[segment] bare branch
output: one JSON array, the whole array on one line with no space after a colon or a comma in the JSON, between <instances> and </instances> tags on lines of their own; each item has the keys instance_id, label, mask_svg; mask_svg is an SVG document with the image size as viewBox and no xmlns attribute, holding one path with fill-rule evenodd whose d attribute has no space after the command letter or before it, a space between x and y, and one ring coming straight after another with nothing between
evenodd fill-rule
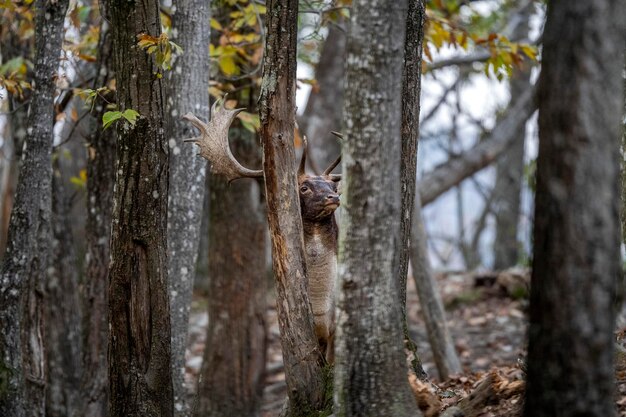
<instances>
[{"instance_id":1,"label":"bare branch","mask_svg":"<svg viewBox=\"0 0 626 417\"><path fill-rule=\"evenodd\" d=\"M452 159L436 168L425 176L419 183L419 191L423 206L429 204L442 194L465 179L489 165L505 150L510 146L517 136L516 134L536 109L536 104L533 99L533 90L528 90L518 101L514 107L509 109L508 113L495 127L489 136L459 157Z\"/></svg>"}]
</instances>

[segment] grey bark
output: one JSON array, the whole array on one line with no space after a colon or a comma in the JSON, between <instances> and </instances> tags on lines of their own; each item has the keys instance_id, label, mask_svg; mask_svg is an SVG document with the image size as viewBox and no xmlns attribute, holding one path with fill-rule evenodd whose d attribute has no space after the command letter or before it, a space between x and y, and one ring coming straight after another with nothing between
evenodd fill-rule
<instances>
[{"instance_id":1,"label":"grey bark","mask_svg":"<svg viewBox=\"0 0 626 417\"><path fill-rule=\"evenodd\" d=\"M496 216L496 235L494 243L494 269L501 270L519 263L521 245L518 239L518 227L521 210L521 192L524 179L524 153L526 129L524 124L518 131L511 145L498 160L496 167L496 182L494 188L494 199L493 203ZM514 70L510 83L510 95L513 103L521 97L525 91L533 89L530 80L530 62L526 61L523 68ZM528 35L528 20L532 11L529 5L520 15L521 23L516 26L513 37L518 39Z\"/></svg>"},{"instance_id":2,"label":"grey bark","mask_svg":"<svg viewBox=\"0 0 626 417\"><path fill-rule=\"evenodd\" d=\"M289 390L289 407L284 411L288 416L323 409L325 397L324 387L323 360L314 331L312 310L308 294L304 256L304 245L295 164L295 154L293 142L295 102L296 51L298 6L297 0L272 0L268 2L266 21L266 39L261 96L259 101L261 126L260 134L263 144L263 162L268 219L272 245L273 264L277 294L277 310L285 369L286 384Z\"/></svg>"},{"instance_id":3,"label":"grey bark","mask_svg":"<svg viewBox=\"0 0 626 417\"><path fill-rule=\"evenodd\" d=\"M489 136L459 157L452 159L425 175L419 183L420 200L424 206L430 203L452 187L458 184L463 180L489 165L495 160L513 143L514 139L520 137L515 134L522 128L536 107L533 97L533 91L528 90L523 95L507 112L506 116L495 126Z\"/></svg>"},{"instance_id":4,"label":"grey bark","mask_svg":"<svg viewBox=\"0 0 626 417\"><path fill-rule=\"evenodd\" d=\"M447 379L453 374L461 373L461 365L448 329L443 303L433 274L428 256L427 237L424 226L421 205L418 194L416 194L411 234L410 257L414 280L435 363L439 375L439 379L443 381Z\"/></svg>"},{"instance_id":5,"label":"grey bark","mask_svg":"<svg viewBox=\"0 0 626 417\"><path fill-rule=\"evenodd\" d=\"M82 400L80 389L82 372L81 359L82 352L81 339L81 313L79 291L79 272L71 226L71 215L72 197L64 178L61 157L55 160L52 183L52 252L46 280L45 327L46 361L47 382L46 391L46 416L55 417L81 417L80 405Z\"/></svg>"},{"instance_id":6,"label":"grey bark","mask_svg":"<svg viewBox=\"0 0 626 417\"><path fill-rule=\"evenodd\" d=\"M171 335L168 280L167 243L168 143L165 133L166 127L164 88L153 57L137 46L137 34L145 33L158 38L161 28L158 1L148 0L139 3L122 0L111 0L106 4L110 14L118 106L120 110L133 109L140 114L134 127L119 121L117 128L117 170L113 204L113 221L111 237L111 259L109 271L109 411L111 417L143 416L155 417L172 416L174 412L171 359Z\"/></svg>"},{"instance_id":7,"label":"grey bark","mask_svg":"<svg viewBox=\"0 0 626 417\"><path fill-rule=\"evenodd\" d=\"M36 47L34 85L27 125L27 134L14 205L9 226L7 250L5 255L0 282L0 327L0 378L5 382L0 392L0 415L19 417L44 415L45 391L45 375L43 331L43 304L42 295L48 256L48 243L50 238L51 186L51 153L53 136L55 80L58 67L63 37L63 23L68 4L68 0L60 0L54 3L43 0L35 2L35 25Z\"/></svg>"},{"instance_id":8,"label":"grey bark","mask_svg":"<svg viewBox=\"0 0 626 417\"><path fill-rule=\"evenodd\" d=\"M542 70L538 85L539 121L539 145L534 233L533 268L531 283L527 384L524 415L530 417L559 416L614 416L614 340L615 313L613 304L617 280L621 278L619 215L619 143L623 100L621 75L625 42L626 5L622 1L608 0L577 2L556 0L549 2L543 39Z\"/></svg>"},{"instance_id":9,"label":"grey bark","mask_svg":"<svg viewBox=\"0 0 626 417\"><path fill-rule=\"evenodd\" d=\"M340 292L337 311L334 411L336 416L413 416L420 415L409 388L403 346L402 313L399 301L398 260L393 254L402 247L400 220L402 215L400 178L401 134L400 130L403 51L407 10L407 2L371 0L353 4L347 47L346 84L344 108L345 133L343 168L344 180L342 224L340 228L339 269L339 284Z\"/></svg>"},{"instance_id":10,"label":"grey bark","mask_svg":"<svg viewBox=\"0 0 626 417\"><path fill-rule=\"evenodd\" d=\"M168 213L168 268L171 310L172 338L172 363L175 409L176 416L185 416L189 414L184 383L185 357L189 315L198 249L205 188L205 177L206 161L196 156L196 147L183 145L182 140L193 136L192 126L179 117L191 111L209 114L208 83L209 79L210 3L203 0L185 0L176 2L176 10L172 17L172 32L178 35L172 39L184 49L183 54L177 57L170 72L169 96L167 109L172 121L169 135L170 157L170 167Z\"/></svg>"},{"instance_id":11,"label":"grey bark","mask_svg":"<svg viewBox=\"0 0 626 417\"><path fill-rule=\"evenodd\" d=\"M404 57L402 89L401 160L400 174L402 198L401 205L401 249L393 255L398 257L397 262L398 266L399 294L401 303L404 340L405 346L412 354L412 369L420 379L427 379L417 352L417 347L410 337L408 321L406 310L406 293L411 231L412 215L416 190L417 153L419 133L419 122L420 104L423 31L425 16L425 6L421 0L409 0L406 24L406 34L404 46Z\"/></svg>"},{"instance_id":12,"label":"grey bark","mask_svg":"<svg viewBox=\"0 0 626 417\"><path fill-rule=\"evenodd\" d=\"M108 413L108 363L107 359L108 341L108 272L110 253L109 249L112 219L113 187L115 180L116 148L115 131L111 128L103 130L101 120L106 108L106 102L97 96L86 140L87 150L87 180L86 201L87 209L85 231L85 272L82 301L83 309L83 368L82 393L84 402L82 414L86 417L106 417ZM93 88L98 88L107 84L113 75L109 64L112 59L111 46L111 33L106 19L103 19L100 29L100 36L97 61ZM114 101L113 93L106 100ZM101 6L101 13L106 14L105 10Z\"/></svg>"},{"instance_id":13,"label":"grey bark","mask_svg":"<svg viewBox=\"0 0 626 417\"><path fill-rule=\"evenodd\" d=\"M194 293L203 295L204 296L208 295L208 284L209 280L208 269L209 240L210 206L210 175L205 175L205 181L204 188L205 188L200 228L199 232L200 234L198 246L198 251L194 283Z\"/></svg>"},{"instance_id":14,"label":"grey bark","mask_svg":"<svg viewBox=\"0 0 626 417\"><path fill-rule=\"evenodd\" d=\"M330 25L328 35L325 40L315 72L315 76L317 83L317 90L312 91L308 99L304 114L300 121L300 129L309 139L309 162L318 174L332 163L340 153L340 147L336 138L329 133L333 130L337 131L341 129L344 88L343 84L344 74L346 35L343 31L334 25Z\"/></svg>"},{"instance_id":15,"label":"grey bark","mask_svg":"<svg viewBox=\"0 0 626 417\"><path fill-rule=\"evenodd\" d=\"M219 417L226 415L246 417L253 417L259 414L266 358L267 343L265 322L268 282L265 278L265 240L266 228L259 184L251 180L241 180L228 185L223 178L212 176L210 189L211 215L209 254L209 286L208 301L209 323L206 346L198 391L198 401L193 413L198 417L211 416ZM231 129L231 148L236 158L247 166L259 166L261 160L254 135L240 127Z\"/></svg>"}]
</instances>

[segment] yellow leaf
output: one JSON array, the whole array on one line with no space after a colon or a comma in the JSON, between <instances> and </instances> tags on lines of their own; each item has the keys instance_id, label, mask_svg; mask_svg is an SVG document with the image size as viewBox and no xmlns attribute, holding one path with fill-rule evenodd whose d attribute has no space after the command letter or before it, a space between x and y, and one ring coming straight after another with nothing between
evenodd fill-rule
<instances>
[{"instance_id":1,"label":"yellow leaf","mask_svg":"<svg viewBox=\"0 0 626 417\"><path fill-rule=\"evenodd\" d=\"M215 18L211 18L210 23L210 27L216 30L221 31L223 30L222 26Z\"/></svg>"},{"instance_id":2,"label":"yellow leaf","mask_svg":"<svg viewBox=\"0 0 626 417\"><path fill-rule=\"evenodd\" d=\"M228 76L237 75L239 71L234 59L234 55L229 54L225 54L220 56L219 61L219 66L221 70L224 74Z\"/></svg>"}]
</instances>

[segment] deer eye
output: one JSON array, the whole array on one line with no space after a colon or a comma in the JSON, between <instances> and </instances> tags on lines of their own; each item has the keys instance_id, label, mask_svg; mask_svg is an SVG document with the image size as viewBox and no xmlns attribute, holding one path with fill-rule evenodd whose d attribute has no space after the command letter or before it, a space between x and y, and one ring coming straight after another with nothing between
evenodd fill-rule
<instances>
[{"instance_id":1,"label":"deer eye","mask_svg":"<svg viewBox=\"0 0 626 417\"><path fill-rule=\"evenodd\" d=\"M300 192L304 193L304 192L308 191L309 188L307 186L304 186L300 187Z\"/></svg>"}]
</instances>

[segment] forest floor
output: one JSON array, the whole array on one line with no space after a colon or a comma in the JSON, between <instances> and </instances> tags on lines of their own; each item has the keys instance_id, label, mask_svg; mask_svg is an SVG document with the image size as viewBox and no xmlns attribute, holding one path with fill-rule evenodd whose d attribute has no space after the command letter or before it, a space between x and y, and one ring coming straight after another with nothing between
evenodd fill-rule
<instances>
[{"instance_id":1,"label":"forest floor","mask_svg":"<svg viewBox=\"0 0 626 417\"><path fill-rule=\"evenodd\" d=\"M454 404L474 391L481 381L489 375L495 375L500 384L510 388L523 383L524 373L520 366L525 355L528 300L525 296L527 292L528 275L526 271L514 270L510 273L498 274L487 273L483 274L451 273L438 275L437 279L446 309L449 329L462 362L463 372L443 382L439 381L429 344L415 288L410 276L407 295L407 304L412 338L417 343L419 355L425 369L436 387L438 400L437 410L423 408L427 417L439 415L439 406L447 407ZM273 306L268 307L269 341L268 363L262 408L262 417L276 417L284 401L286 394L276 311ZM190 337L187 355L187 384L194 391L201 365L208 319L204 302L200 296L194 300L190 322ZM521 415L522 396L519 391L512 395L495 396L475 417L513 417ZM616 403L621 417L626 417L626 366L616 371L617 389ZM618 338L622 339L626 331L626 326L618 334Z\"/></svg>"}]
</instances>

